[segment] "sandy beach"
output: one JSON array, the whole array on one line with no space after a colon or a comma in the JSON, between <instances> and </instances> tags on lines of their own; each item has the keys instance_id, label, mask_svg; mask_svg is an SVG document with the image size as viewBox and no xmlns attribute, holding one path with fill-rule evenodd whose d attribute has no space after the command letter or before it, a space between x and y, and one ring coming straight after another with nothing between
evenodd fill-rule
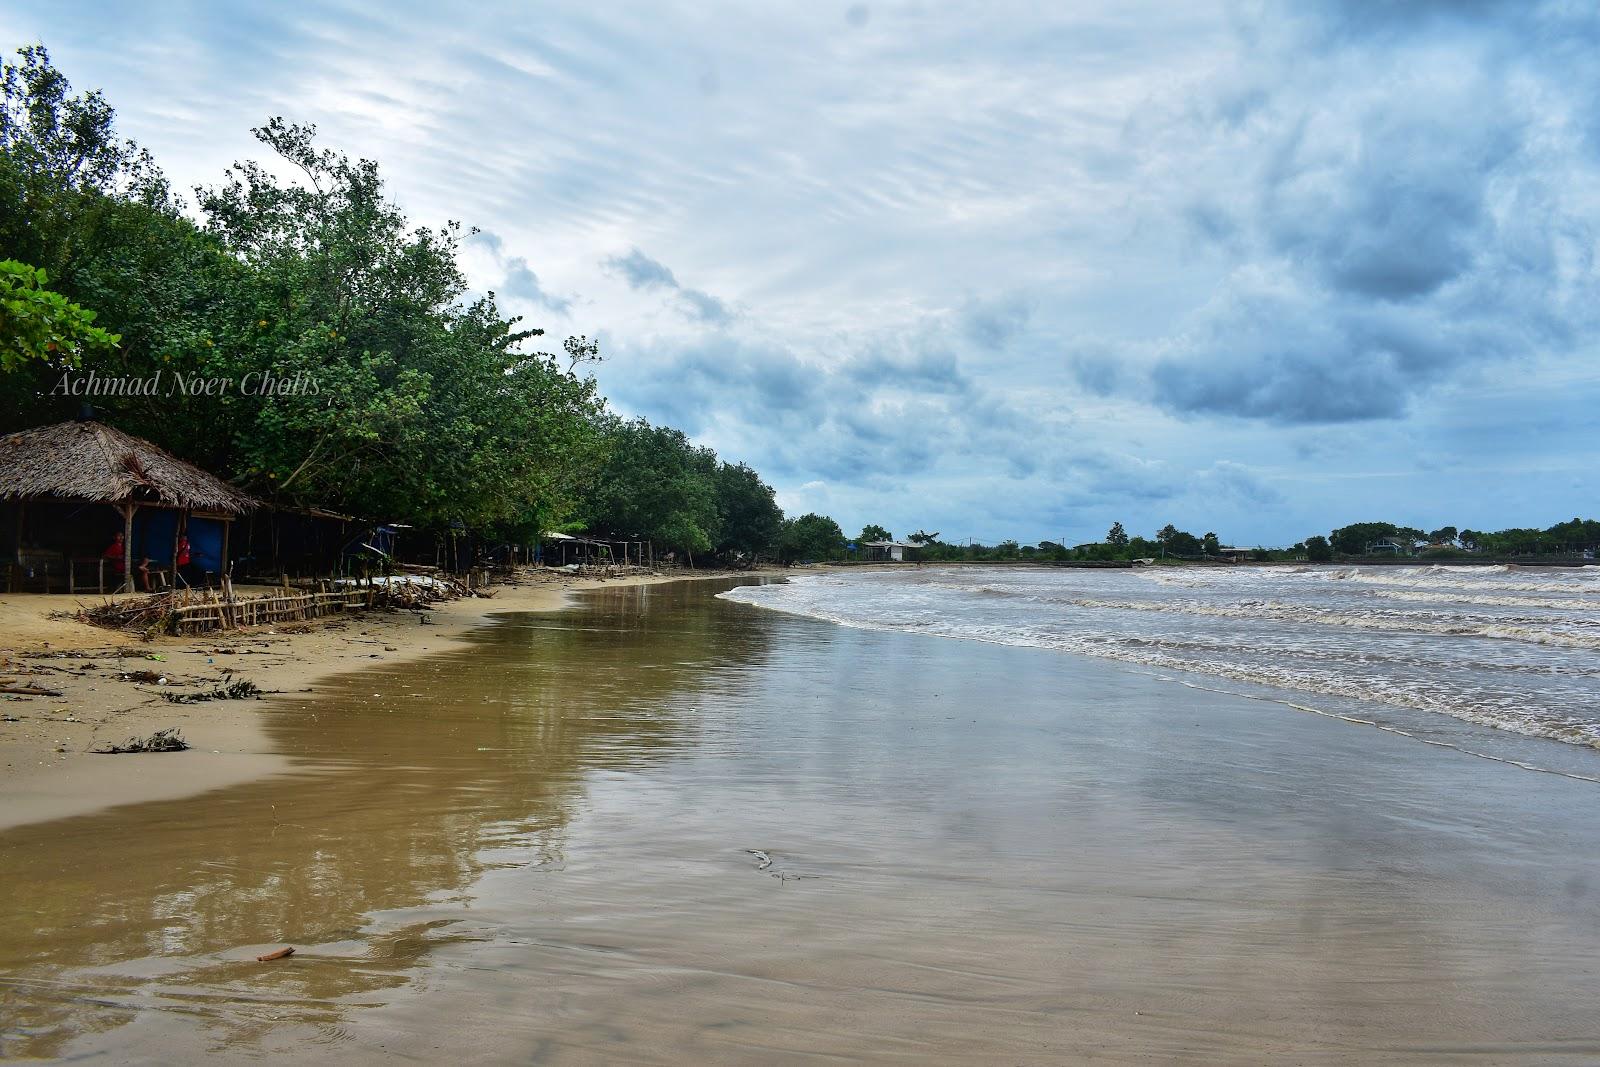
<instances>
[{"instance_id":1,"label":"sandy beach","mask_svg":"<svg viewBox=\"0 0 1600 1067\"><path fill-rule=\"evenodd\" d=\"M150 640L58 617L90 602L57 595L0 595L0 687L41 689L52 695L0 694L0 829L84 814L108 806L178 798L241 783L286 767L262 729L259 700L217 700L190 704L169 702L162 694L204 691L237 679L247 679L270 694L310 694L331 676L381 663L411 660L461 647L462 636L498 613L556 610L572 592L718 577L716 570L654 575L575 577L540 571L537 579L490 588L490 597L469 597L435 604L426 612L386 611L358 612L288 627L246 629L196 637L160 637ZM103 755L89 749L176 726L193 748L181 754Z\"/></svg>"}]
</instances>

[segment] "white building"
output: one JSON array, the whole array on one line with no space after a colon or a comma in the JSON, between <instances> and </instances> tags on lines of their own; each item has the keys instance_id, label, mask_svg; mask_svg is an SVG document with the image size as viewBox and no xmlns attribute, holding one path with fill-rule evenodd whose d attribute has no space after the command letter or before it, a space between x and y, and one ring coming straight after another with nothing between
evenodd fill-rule
<instances>
[{"instance_id":1,"label":"white building","mask_svg":"<svg viewBox=\"0 0 1600 1067\"><path fill-rule=\"evenodd\" d=\"M870 560L904 562L907 558L907 553L915 553L919 546L907 543L891 541L872 541L861 544L863 560Z\"/></svg>"}]
</instances>

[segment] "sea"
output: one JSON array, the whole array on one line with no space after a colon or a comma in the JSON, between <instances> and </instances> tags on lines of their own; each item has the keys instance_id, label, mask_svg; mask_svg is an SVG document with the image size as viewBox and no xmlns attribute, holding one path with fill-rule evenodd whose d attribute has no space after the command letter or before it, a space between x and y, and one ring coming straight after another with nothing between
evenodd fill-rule
<instances>
[{"instance_id":1,"label":"sea","mask_svg":"<svg viewBox=\"0 0 1600 1067\"><path fill-rule=\"evenodd\" d=\"M1553 753L1549 747L1511 744L1502 734L1552 740L1593 750L1600 738L1600 568L1527 568L1511 566L1241 566L1098 569L953 565L798 575L786 583L743 587L721 594L727 599L862 629L908 632L938 638L1033 647L1118 661L1177 678L1413 735L1421 740L1485 750L1482 754L1544 764L1569 773L1600 773L1590 754Z\"/></svg>"}]
</instances>

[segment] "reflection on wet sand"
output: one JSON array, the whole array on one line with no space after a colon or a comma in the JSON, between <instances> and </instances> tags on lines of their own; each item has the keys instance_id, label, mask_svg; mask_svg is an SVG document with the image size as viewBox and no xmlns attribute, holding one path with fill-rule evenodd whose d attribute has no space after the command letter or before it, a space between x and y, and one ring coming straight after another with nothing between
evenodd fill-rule
<instances>
[{"instance_id":1,"label":"reflection on wet sand","mask_svg":"<svg viewBox=\"0 0 1600 1067\"><path fill-rule=\"evenodd\" d=\"M666 756L691 740L667 697L715 677L708 656L749 664L761 660L761 630L712 634L713 616L701 610L668 620L640 609L661 592L637 588L612 592L560 617L528 616L479 648L415 664L369 670L332 682L314 699L284 700L268 726L279 750L297 759L297 773L193 799L131 807L0 834L0 864L9 890L0 901L0 1056L60 1056L74 1037L124 1026L146 1011L196 1019L217 1046L245 1047L285 1024L308 1024L334 1036L347 1012L410 980L423 956L456 938L447 919L391 926L373 916L463 898L486 869L560 865L570 808L581 800L585 773L595 768L624 768ZM280 943L301 946L292 966L259 964L254 955Z\"/></svg>"},{"instance_id":2,"label":"reflection on wet sand","mask_svg":"<svg viewBox=\"0 0 1600 1067\"><path fill-rule=\"evenodd\" d=\"M660 587L602 593L563 615L508 618L470 652L350 676L317 699L285 703L270 726L298 773L187 803L150 805L0 835L10 894L0 914L0 990L5 1054L172 1062L220 1052L362 1063L402 1056L433 1062L779 1062L827 1057L924 1063L1596 1062L1600 1052L1589 996L1600 947L1600 786L1481 761L1395 736L1053 652L854 630L711 599L703 589ZM258 965L255 953L285 942L301 947L293 960Z\"/></svg>"}]
</instances>

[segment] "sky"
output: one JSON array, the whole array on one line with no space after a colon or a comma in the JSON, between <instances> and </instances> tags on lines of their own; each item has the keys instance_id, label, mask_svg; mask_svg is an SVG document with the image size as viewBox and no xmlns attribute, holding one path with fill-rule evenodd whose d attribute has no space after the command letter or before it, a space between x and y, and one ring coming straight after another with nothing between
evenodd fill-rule
<instances>
[{"instance_id":1,"label":"sky","mask_svg":"<svg viewBox=\"0 0 1600 1067\"><path fill-rule=\"evenodd\" d=\"M1600 10L1583 2L1007 3L356 4L0 2L0 47L43 42L77 88L103 88L126 134L150 149L178 189L217 182L230 162L265 155L248 131L273 115L316 125L323 145L380 162L393 196L419 226L455 219L482 230L466 247L468 278L552 338L581 333L601 341L600 385L618 411L673 425L767 477L788 513L830 513L850 535L867 523L950 539L1095 542L1115 520L1148 537L1168 522L1239 545L1283 545L1355 520L1490 529L1597 515L1597 238L1600 204Z\"/></svg>"}]
</instances>

